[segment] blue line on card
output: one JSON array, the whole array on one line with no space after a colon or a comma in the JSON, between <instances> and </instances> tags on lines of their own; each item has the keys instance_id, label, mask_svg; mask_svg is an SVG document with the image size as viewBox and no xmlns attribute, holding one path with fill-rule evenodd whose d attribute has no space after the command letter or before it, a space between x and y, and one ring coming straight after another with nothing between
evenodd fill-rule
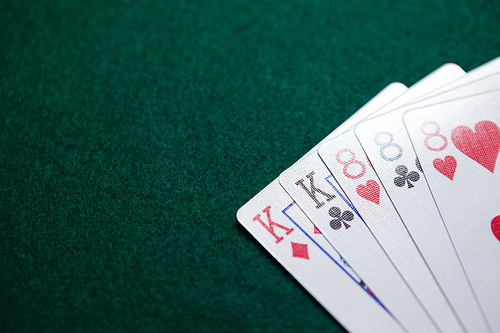
<instances>
[{"instance_id":1,"label":"blue line on card","mask_svg":"<svg viewBox=\"0 0 500 333\"><path fill-rule=\"evenodd\" d=\"M347 198L344 197L341 193L333 184L333 183L328 179L333 177L330 174L329 176L324 179L332 186L332 187L336 192L351 209L363 220L360 215L355 208L350 202Z\"/></svg>"},{"instance_id":2,"label":"blue line on card","mask_svg":"<svg viewBox=\"0 0 500 333\"><path fill-rule=\"evenodd\" d=\"M282 213L299 229L325 254L341 269L353 280L368 294L384 309L389 313L390 313L379 300L362 285L358 279L353 276L336 260L323 248L319 244L302 228L294 221L290 215L288 215L286 211L292 207L295 203L295 201L291 201L293 202L286 207L286 208L282 210ZM343 198L343 197L338 191L337 193Z\"/></svg>"}]
</instances>

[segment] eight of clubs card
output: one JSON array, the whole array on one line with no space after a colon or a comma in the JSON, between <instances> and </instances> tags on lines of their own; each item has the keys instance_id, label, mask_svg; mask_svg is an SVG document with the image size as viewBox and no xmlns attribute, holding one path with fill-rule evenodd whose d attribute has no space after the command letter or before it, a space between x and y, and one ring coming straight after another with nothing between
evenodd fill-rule
<instances>
[{"instance_id":1,"label":"eight of clubs card","mask_svg":"<svg viewBox=\"0 0 500 333\"><path fill-rule=\"evenodd\" d=\"M403 122L403 115L407 107L393 111L358 124L355 131L357 137L376 172L381 184L387 192L397 210L451 305L457 314L458 318L469 332L488 332L490 329L464 270L430 191L423 177L421 166L417 159ZM428 103L447 96L462 96L471 90L467 87L461 87L453 94L449 93L440 95L433 99L426 99Z\"/></svg>"}]
</instances>

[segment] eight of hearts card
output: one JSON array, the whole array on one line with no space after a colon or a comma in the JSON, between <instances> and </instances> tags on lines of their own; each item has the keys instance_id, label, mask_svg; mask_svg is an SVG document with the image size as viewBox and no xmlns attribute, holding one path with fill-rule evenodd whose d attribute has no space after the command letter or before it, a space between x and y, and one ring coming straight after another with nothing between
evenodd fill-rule
<instances>
[{"instance_id":1,"label":"eight of hearts card","mask_svg":"<svg viewBox=\"0 0 500 333\"><path fill-rule=\"evenodd\" d=\"M437 91L435 97L428 97L417 103L408 105L363 122L356 127L356 135L377 174L382 186L387 192L415 242L461 322L469 332L486 332L490 330L465 272L427 184L422 179L422 170L414 151L403 122L403 115L407 110L486 92L495 88L500 90L500 74L490 74L500 63L499 59L479 68L452 83L455 89L450 90L448 85ZM420 223L424 219L428 223Z\"/></svg>"},{"instance_id":2,"label":"eight of hearts card","mask_svg":"<svg viewBox=\"0 0 500 333\"><path fill-rule=\"evenodd\" d=\"M500 332L500 286L499 282L500 274L500 197L497 192L500 185L500 174L498 159L500 147L500 90L486 93L408 111L404 117L405 125L423 170L423 174L431 192L481 306L493 331ZM422 223L426 223L426 219L422 218Z\"/></svg>"}]
</instances>

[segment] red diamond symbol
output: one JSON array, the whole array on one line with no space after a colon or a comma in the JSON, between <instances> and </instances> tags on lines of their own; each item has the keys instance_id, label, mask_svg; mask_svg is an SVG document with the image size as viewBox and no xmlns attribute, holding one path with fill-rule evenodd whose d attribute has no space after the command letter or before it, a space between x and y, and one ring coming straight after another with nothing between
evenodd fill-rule
<instances>
[{"instance_id":1,"label":"red diamond symbol","mask_svg":"<svg viewBox=\"0 0 500 333\"><path fill-rule=\"evenodd\" d=\"M306 259L309 259L307 247L307 244L303 244L291 242L293 254L293 257L298 257Z\"/></svg>"},{"instance_id":2,"label":"red diamond symbol","mask_svg":"<svg viewBox=\"0 0 500 333\"><path fill-rule=\"evenodd\" d=\"M314 234L321 234L320 230L314 225Z\"/></svg>"}]
</instances>

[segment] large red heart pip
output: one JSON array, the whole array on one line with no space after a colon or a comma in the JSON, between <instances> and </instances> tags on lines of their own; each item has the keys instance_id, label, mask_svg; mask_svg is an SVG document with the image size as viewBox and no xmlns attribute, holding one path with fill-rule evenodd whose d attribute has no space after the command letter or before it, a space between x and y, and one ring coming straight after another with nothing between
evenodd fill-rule
<instances>
[{"instance_id":1,"label":"large red heart pip","mask_svg":"<svg viewBox=\"0 0 500 333\"><path fill-rule=\"evenodd\" d=\"M491 172L493 173L500 148L500 129L496 124L490 121L480 121L475 126L475 134L468 126L459 126L453 129L451 133L452 142L456 147L459 150L467 156L483 166Z\"/></svg>"},{"instance_id":2,"label":"large red heart pip","mask_svg":"<svg viewBox=\"0 0 500 333\"><path fill-rule=\"evenodd\" d=\"M368 180L365 185L361 184L357 186L356 190L357 194L364 198L365 199L375 203L379 206L380 188L378 184L375 180Z\"/></svg>"}]
</instances>

